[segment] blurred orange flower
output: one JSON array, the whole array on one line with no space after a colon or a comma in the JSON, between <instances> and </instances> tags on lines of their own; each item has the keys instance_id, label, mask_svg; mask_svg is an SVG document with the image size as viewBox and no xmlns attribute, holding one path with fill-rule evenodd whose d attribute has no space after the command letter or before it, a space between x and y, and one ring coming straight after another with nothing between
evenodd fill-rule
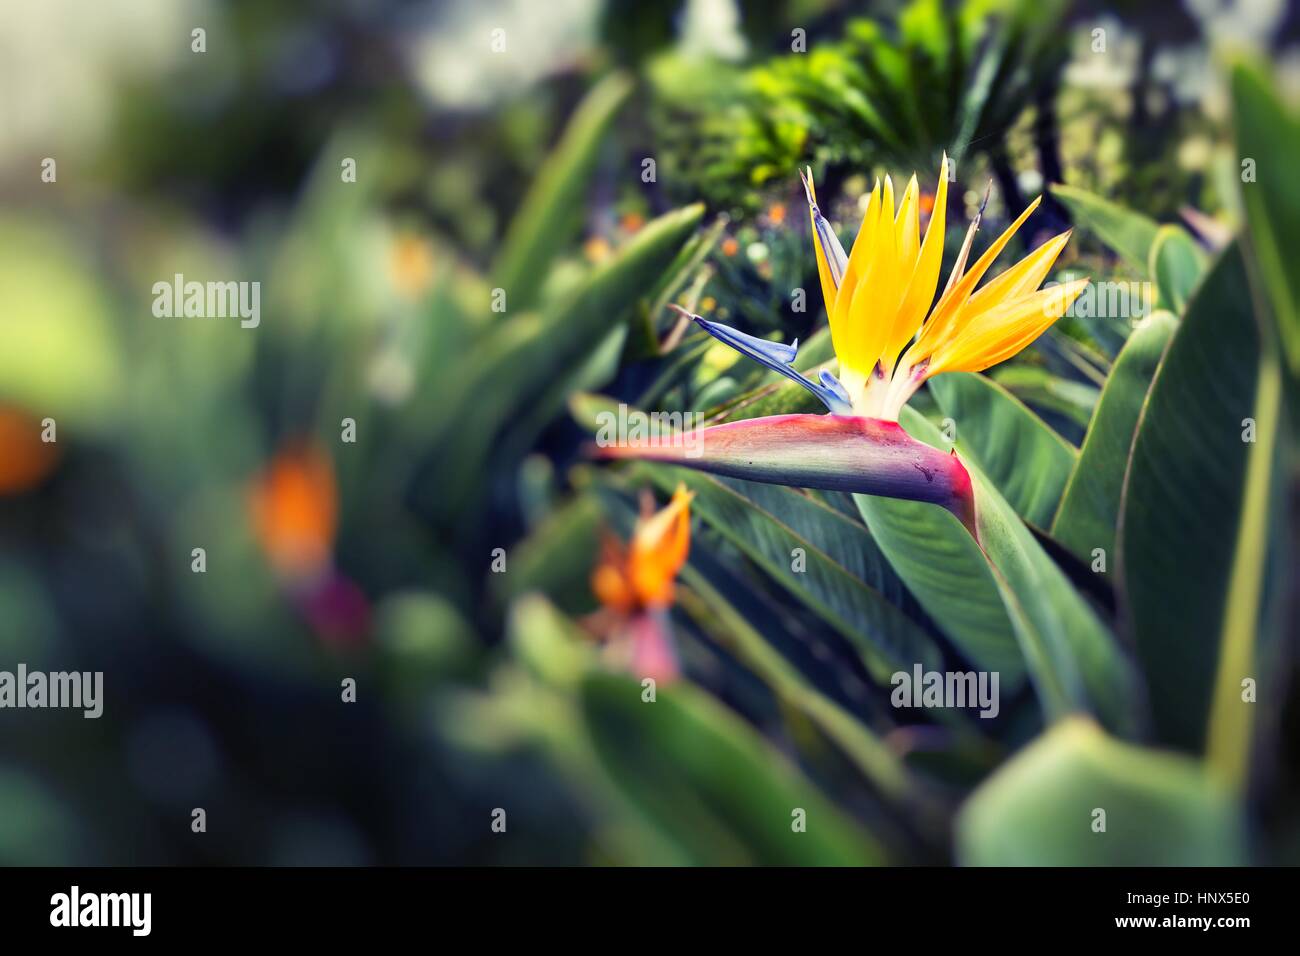
<instances>
[{"instance_id":1,"label":"blurred orange flower","mask_svg":"<svg viewBox=\"0 0 1300 956\"><path fill-rule=\"evenodd\" d=\"M767 211L767 217L773 225L779 225L783 224L786 217L786 206L782 203L773 203Z\"/></svg>"},{"instance_id":2,"label":"blurred orange flower","mask_svg":"<svg viewBox=\"0 0 1300 956\"><path fill-rule=\"evenodd\" d=\"M25 412L15 408L0 406L0 495L13 495L22 493L38 485L52 470L58 456L56 444L42 441L40 422Z\"/></svg>"},{"instance_id":3,"label":"blurred orange flower","mask_svg":"<svg viewBox=\"0 0 1300 956\"><path fill-rule=\"evenodd\" d=\"M733 257L739 252L739 242L733 237L728 237L721 245L721 250L724 256Z\"/></svg>"},{"instance_id":4,"label":"blurred orange flower","mask_svg":"<svg viewBox=\"0 0 1300 956\"><path fill-rule=\"evenodd\" d=\"M314 577L327 568L330 562L337 522L337 491L331 460L318 446L294 442L276 454L265 471L253 481L249 501L253 526L261 547L275 570L286 579L299 580Z\"/></svg>"},{"instance_id":5,"label":"blurred orange flower","mask_svg":"<svg viewBox=\"0 0 1300 956\"><path fill-rule=\"evenodd\" d=\"M690 521L689 504L694 495L680 484L668 505L659 511L639 519L629 547L610 535L603 543L601 559L591 578L593 592L606 608L626 615L640 610L665 608L672 604L674 580L689 551Z\"/></svg>"}]
</instances>

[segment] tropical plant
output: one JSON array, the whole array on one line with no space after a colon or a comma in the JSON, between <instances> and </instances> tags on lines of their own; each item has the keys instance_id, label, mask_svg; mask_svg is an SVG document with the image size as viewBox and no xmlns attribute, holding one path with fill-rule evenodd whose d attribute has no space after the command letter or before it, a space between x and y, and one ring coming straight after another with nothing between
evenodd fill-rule
<instances>
[{"instance_id":1,"label":"tropical plant","mask_svg":"<svg viewBox=\"0 0 1300 956\"><path fill-rule=\"evenodd\" d=\"M1161 309L1135 324L1105 374L1080 448L979 370L1029 345L1081 289L1083 281L1034 293L1067 237L1051 240L977 290L1006 234L965 271L965 249L933 310L935 225L920 243L905 190L897 217L888 183L872 193L862 230L847 256L811 212L830 325L800 350L696 318L707 332L766 366L739 399L714 412L697 459L675 447L600 449L616 466L575 465L576 496L519 548L533 581L514 580L512 590L570 595L555 604L536 594L514 600L509 629L523 696L551 716L538 734L564 763L604 794L623 860L828 863L944 859L976 864L1233 863L1253 858L1245 814L1261 772L1254 760L1278 720L1277 657L1286 622L1285 466L1297 451L1284 397L1296 382L1286 343L1295 337L1293 291L1280 257L1293 185L1271 178L1276 203L1242 183L1245 217L1239 239L1213 255L1091 196L1068 194L1095 235L1160 284ZM685 676L667 687L608 672L569 616L591 609L582 587L563 589L536 555L592 553L602 523L630 529L640 489L687 487L697 528L672 607ZM898 708L899 676L969 669L1000 675L1002 710L993 720L951 708L914 712ZM1239 148L1267 157L1297 130L1296 121L1254 67L1236 66L1233 79ZM873 294L903 249L918 279L871 298L848 294L874 275ZM616 404L591 394L570 401L576 418L593 429ZM933 377L908 407L911 372L929 358ZM814 840L790 821L823 820ZM496 697L492 713L523 713ZM1264 129L1289 131L1265 143Z\"/></svg>"},{"instance_id":2,"label":"tropical plant","mask_svg":"<svg viewBox=\"0 0 1300 956\"><path fill-rule=\"evenodd\" d=\"M786 176L808 159L827 171L833 186L847 173L879 163L902 168L930 168L944 149L958 163L980 153L988 157L1009 204L1018 205L1020 191L1006 151L1006 135L1032 103L1045 113L1038 142L1048 174L1059 171L1050 119L1062 56L1064 2L1032 3L1021 0L970 0L954 6L938 0L910 0L894 20L857 19L849 22L838 42L815 42L734 76L717 66L683 66L675 61L662 62L654 73L661 95L669 172L715 202L743 206L754 203L753 190Z\"/></svg>"}]
</instances>

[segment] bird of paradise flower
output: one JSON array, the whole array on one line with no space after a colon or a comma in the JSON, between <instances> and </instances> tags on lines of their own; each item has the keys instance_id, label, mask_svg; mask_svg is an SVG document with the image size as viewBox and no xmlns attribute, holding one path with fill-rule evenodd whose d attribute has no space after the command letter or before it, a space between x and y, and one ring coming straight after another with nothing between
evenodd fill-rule
<instances>
[{"instance_id":1,"label":"bird of paradise flower","mask_svg":"<svg viewBox=\"0 0 1300 956\"><path fill-rule=\"evenodd\" d=\"M925 501L949 508L977 538L972 479L956 453L946 454L909 436L897 422L903 406L930 377L949 371L979 372L1018 354L1061 317L1090 280L1081 279L1045 289L1039 289L1071 234L1058 234L976 291L977 284L1042 199L1035 199L970 267L966 266L984 206L971 223L946 285L935 301L942 259L949 164L943 157L931 218L923 240L920 235L918 183L914 174L896 208L892 180L876 181L851 252L846 253L819 207L810 170L802 175L811 217L815 254L839 375L823 369L815 382L792 367L799 347L762 339L685 312L712 336L808 389L828 407L829 415L791 414L738 421L703 429L701 454L688 458L679 446L622 444L602 449L602 456L667 461L716 474L766 482Z\"/></svg>"}]
</instances>

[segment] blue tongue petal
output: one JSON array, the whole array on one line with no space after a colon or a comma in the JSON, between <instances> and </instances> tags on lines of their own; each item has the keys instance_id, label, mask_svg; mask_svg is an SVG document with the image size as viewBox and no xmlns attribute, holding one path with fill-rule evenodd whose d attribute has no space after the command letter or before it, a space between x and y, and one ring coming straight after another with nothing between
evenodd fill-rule
<instances>
[{"instance_id":1,"label":"blue tongue petal","mask_svg":"<svg viewBox=\"0 0 1300 956\"><path fill-rule=\"evenodd\" d=\"M798 383L820 399L832 413L849 415L853 414L850 398L844 388L833 375L823 368L819 374L819 382L814 382L792 367L798 348L798 342L789 345L759 338L739 331L728 326L679 310L688 315L702 328L715 338L766 367Z\"/></svg>"},{"instance_id":2,"label":"blue tongue petal","mask_svg":"<svg viewBox=\"0 0 1300 956\"><path fill-rule=\"evenodd\" d=\"M846 406L851 408L851 399L847 392L837 378L826 369L824 368L819 371L819 379L821 383L835 398Z\"/></svg>"}]
</instances>

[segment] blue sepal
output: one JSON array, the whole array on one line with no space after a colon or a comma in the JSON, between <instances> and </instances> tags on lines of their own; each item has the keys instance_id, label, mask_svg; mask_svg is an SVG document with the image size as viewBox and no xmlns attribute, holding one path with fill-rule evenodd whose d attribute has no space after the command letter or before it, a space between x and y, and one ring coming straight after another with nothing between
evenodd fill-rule
<instances>
[{"instance_id":1,"label":"blue sepal","mask_svg":"<svg viewBox=\"0 0 1300 956\"><path fill-rule=\"evenodd\" d=\"M788 345L763 339L744 333L725 325L707 320L697 315L692 315L693 320L711 335L729 346L770 369L800 384L820 399L833 414L853 414L849 396L841 384L829 371L822 369L819 374L819 382L814 382L792 367L798 348L798 342Z\"/></svg>"}]
</instances>

